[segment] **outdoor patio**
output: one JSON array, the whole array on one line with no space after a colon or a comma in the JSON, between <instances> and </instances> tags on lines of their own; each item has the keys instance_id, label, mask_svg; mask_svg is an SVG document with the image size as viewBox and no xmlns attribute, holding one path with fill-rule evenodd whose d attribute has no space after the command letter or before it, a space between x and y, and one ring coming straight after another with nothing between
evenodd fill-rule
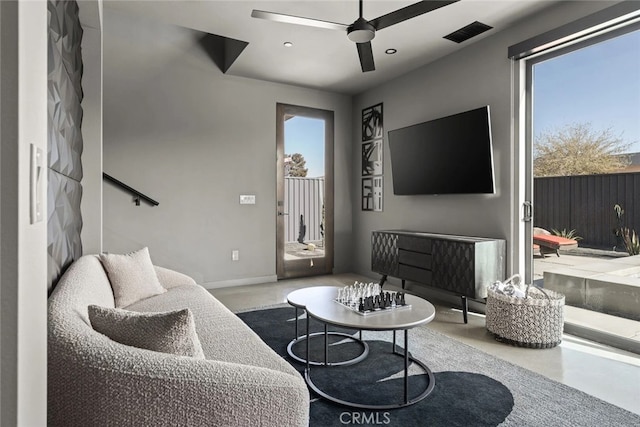
<instances>
[{"instance_id":1,"label":"outdoor patio","mask_svg":"<svg viewBox=\"0 0 640 427\"><path fill-rule=\"evenodd\" d=\"M289 242L285 243L285 251L284 260L292 260L324 257L324 246L322 240L317 240L319 241L306 242L302 244L297 242Z\"/></svg>"},{"instance_id":2,"label":"outdoor patio","mask_svg":"<svg viewBox=\"0 0 640 427\"><path fill-rule=\"evenodd\" d=\"M640 349L640 322L607 314L571 306L565 304L565 322L570 325L574 325L585 329L592 330L596 333L602 333L634 341ZM561 252L561 256L549 255L542 257L534 257L534 283L543 286L543 276L545 271L559 270L573 267L584 268L608 260L624 257L624 253L583 249Z\"/></svg>"}]
</instances>

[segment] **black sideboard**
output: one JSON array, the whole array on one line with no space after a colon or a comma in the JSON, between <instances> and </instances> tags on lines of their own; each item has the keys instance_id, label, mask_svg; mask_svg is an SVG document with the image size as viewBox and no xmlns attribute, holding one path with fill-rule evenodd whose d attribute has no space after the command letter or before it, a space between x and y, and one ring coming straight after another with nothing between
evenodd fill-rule
<instances>
[{"instance_id":1,"label":"black sideboard","mask_svg":"<svg viewBox=\"0 0 640 427\"><path fill-rule=\"evenodd\" d=\"M464 321L467 324L467 298L479 300L486 298L488 286L496 281L505 279L506 249L506 240L399 230L372 231L372 270L382 275L381 287L389 276L401 278L403 290L407 280L453 293L461 296Z\"/></svg>"}]
</instances>

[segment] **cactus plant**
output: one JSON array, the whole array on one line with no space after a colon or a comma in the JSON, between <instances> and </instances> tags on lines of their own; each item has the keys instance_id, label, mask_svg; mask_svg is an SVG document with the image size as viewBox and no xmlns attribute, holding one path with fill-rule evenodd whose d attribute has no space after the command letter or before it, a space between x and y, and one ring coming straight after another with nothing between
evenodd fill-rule
<instances>
[{"instance_id":1,"label":"cactus plant","mask_svg":"<svg viewBox=\"0 0 640 427\"><path fill-rule=\"evenodd\" d=\"M563 237L568 239L572 239L577 241L582 239L582 237L577 235L577 233L575 229L570 230L568 231L565 229L560 230L554 229L552 229L552 233L557 236Z\"/></svg>"},{"instance_id":2,"label":"cactus plant","mask_svg":"<svg viewBox=\"0 0 640 427\"><path fill-rule=\"evenodd\" d=\"M637 234L635 230L628 227L623 227L623 222L622 217L625 211L618 203L614 207L617 219L617 227L613 230L615 236L623 241L625 248L629 255L636 255L640 254L640 239Z\"/></svg>"},{"instance_id":3,"label":"cactus plant","mask_svg":"<svg viewBox=\"0 0 640 427\"><path fill-rule=\"evenodd\" d=\"M622 235L625 247L629 255L640 255L640 239L637 234L635 230L630 229L625 226L622 230Z\"/></svg>"}]
</instances>

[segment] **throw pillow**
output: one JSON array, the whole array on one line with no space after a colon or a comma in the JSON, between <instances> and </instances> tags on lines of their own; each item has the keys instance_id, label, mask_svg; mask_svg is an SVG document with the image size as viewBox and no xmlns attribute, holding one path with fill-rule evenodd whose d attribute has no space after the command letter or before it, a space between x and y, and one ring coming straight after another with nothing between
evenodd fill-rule
<instances>
[{"instance_id":1,"label":"throw pillow","mask_svg":"<svg viewBox=\"0 0 640 427\"><path fill-rule=\"evenodd\" d=\"M159 352L204 359L204 355L201 344L196 332L195 323L192 313L188 308L174 311L150 313L136 312L115 308L108 308L95 305L89 305L88 310L89 317L92 327L98 332L121 344Z\"/></svg>"},{"instance_id":2,"label":"throw pillow","mask_svg":"<svg viewBox=\"0 0 640 427\"><path fill-rule=\"evenodd\" d=\"M125 307L143 299L166 292L166 290L160 283L150 258L149 252L147 247L142 249L128 254L101 254L100 259L106 271L113 290L115 301L115 306L119 308Z\"/></svg>"}]
</instances>

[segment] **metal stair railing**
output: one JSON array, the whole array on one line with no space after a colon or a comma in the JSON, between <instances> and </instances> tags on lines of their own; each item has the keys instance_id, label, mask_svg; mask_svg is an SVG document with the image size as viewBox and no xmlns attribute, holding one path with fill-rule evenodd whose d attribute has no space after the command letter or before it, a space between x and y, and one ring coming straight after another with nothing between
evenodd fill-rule
<instances>
[{"instance_id":1,"label":"metal stair railing","mask_svg":"<svg viewBox=\"0 0 640 427\"><path fill-rule=\"evenodd\" d=\"M135 196L134 201L136 203L136 207L140 205L140 201L143 200L147 202L153 206L158 206L159 202L131 187L119 180L103 172L103 179L112 183Z\"/></svg>"}]
</instances>

